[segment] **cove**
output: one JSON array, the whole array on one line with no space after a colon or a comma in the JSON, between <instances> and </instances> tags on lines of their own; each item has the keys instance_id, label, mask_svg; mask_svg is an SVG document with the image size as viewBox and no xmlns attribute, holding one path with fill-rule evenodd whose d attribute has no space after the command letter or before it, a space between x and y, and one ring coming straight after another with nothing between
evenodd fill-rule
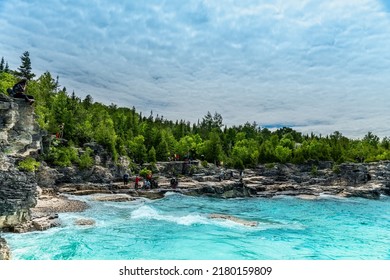
<instances>
[{"instance_id":1,"label":"cove","mask_svg":"<svg viewBox=\"0 0 390 280\"><path fill-rule=\"evenodd\" d=\"M205 197L194 197L171 193L167 193L164 198L157 200L139 199L135 201L119 202L96 201L92 196L76 197L87 202L91 206L84 212L59 214L62 226L45 231L20 234L6 233L2 235L7 241L12 252L12 259L27 260L343 260L390 260L390 198L382 195L378 201L360 198L342 198L322 195L316 201L287 196L277 196L273 198L259 198L221 199ZM231 215L241 220L256 222L256 226L249 226L226 219L210 219L211 214ZM96 223L85 226L74 224L81 219L92 219Z\"/></svg>"}]
</instances>

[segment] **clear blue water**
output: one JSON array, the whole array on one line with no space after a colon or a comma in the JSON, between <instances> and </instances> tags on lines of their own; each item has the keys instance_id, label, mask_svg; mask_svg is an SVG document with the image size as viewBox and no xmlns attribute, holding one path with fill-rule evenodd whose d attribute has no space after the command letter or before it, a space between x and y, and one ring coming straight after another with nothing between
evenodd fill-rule
<instances>
[{"instance_id":1,"label":"clear blue water","mask_svg":"<svg viewBox=\"0 0 390 280\"><path fill-rule=\"evenodd\" d=\"M189 197L176 194L168 194L164 199L152 201L144 200L129 202L104 202L92 201L90 197L81 197L92 206L85 212L59 214L63 226L46 231L21 234L3 234L12 250L13 259L64 260L72 259L77 260L91 259L98 260L240 260L314 260L318 259L381 260L390 259L390 197L383 197L379 200L371 200L356 198L345 199L326 197L312 201L292 197L236 199L227 200L198 197ZM230 214L242 219L258 221L258 227L248 227L231 221L208 219L210 213ZM97 222L95 226L75 226L74 221L83 218L93 219Z\"/></svg>"}]
</instances>

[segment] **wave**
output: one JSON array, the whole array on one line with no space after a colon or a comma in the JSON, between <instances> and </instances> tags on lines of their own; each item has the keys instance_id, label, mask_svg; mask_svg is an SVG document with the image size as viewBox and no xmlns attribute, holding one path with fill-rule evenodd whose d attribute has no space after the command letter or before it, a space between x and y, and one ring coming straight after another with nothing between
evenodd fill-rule
<instances>
[{"instance_id":1,"label":"wave","mask_svg":"<svg viewBox=\"0 0 390 280\"><path fill-rule=\"evenodd\" d=\"M131 213L131 219L137 219L156 220L169 222L187 226L196 225L194 224L210 225L227 228L234 229L245 229L245 231L251 231L279 229L283 229L302 230L307 228L301 224L291 223L287 223L276 221L270 221L260 220L256 226L252 227L247 226L231 220L223 219L212 219L208 217L208 214L198 214L194 213L181 216L177 216L167 215L160 212L152 207L147 205L143 205Z\"/></svg>"},{"instance_id":2,"label":"wave","mask_svg":"<svg viewBox=\"0 0 390 280\"><path fill-rule=\"evenodd\" d=\"M208 224L208 219L198 214L190 214L183 216L177 216L165 215L158 212L158 211L151 207L146 205L144 205L134 210L131 214L131 218L134 219L148 219L161 220L165 221L172 222L183 225L204 224Z\"/></svg>"}]
</instances>

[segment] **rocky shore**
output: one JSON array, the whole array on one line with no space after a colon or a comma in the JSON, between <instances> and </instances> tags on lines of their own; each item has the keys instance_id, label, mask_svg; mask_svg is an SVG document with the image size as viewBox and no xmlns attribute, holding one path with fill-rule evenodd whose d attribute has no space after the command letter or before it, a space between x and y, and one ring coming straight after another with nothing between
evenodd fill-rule
<instances>
[{"instance_id":1,"label":"rocky shore","mask_svg":"<svg viewBox=\"0 0 390 280\"><path fill-rule=\"evenodd\" d=\"M77 174L77 171L62 173L49 167L44 167L44 176L38 173L38 183L46 193L55 192L76 195L125 193L135 197L143 197L154 199L163 197L166 192L171 191L193 196L207 196L219 198L254 197L271 197L279 195L304 196L316 197L322 194L346 197L361 197L371 199L379 199L380 195L390 195L390 162L381 162L365 164L359 163L347 163L336 165L330 162L318 162L299 165L287 164L274 164L270 166L260 165L256 168L243 171L218 167L211 164L207 167L203 167L197 162L192 162L194 174L183 174L178 176L178 186L174 189L170 184L172 169L182 170L183 165L189 163L181 162L161 162L156 165L154 177L159 187L148 190L143 189L135 190L134 185L135 176L130 177L130 185L124 186L119 177L109 182L105 178L115 178L108 168L99 167L100 173L104 178L95 177L96 182L85 182L79 177L70 174ZM40 180L44 182L50 181L53 185L46 186ZM55 178L50 178L50 174L55 174Z\"/></svg>"}]
</instances>

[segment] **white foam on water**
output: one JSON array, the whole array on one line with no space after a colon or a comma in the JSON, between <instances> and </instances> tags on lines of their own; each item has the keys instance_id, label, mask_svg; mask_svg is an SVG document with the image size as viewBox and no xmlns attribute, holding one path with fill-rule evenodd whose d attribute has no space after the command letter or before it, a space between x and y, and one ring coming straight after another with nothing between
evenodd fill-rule
<instances>
[{"instance_id":1,"label":"white foam on water","mask_svg":"<svg viewBox=\"0 0 390 280\"><path fill-rule=\"evenodd\" d=\"M183 216L179 216L165 215L161 213L149 206L145 205L143 205L131 213L131 218L134 219L148 219L161 220L169 222L171 222L183 225L203 224L207 224L209 223L208 219L198 214L190 214Z\"/></svg>"},{"instance_id":2,"label":"white foam on water","mask_svg":"<svg viewBox=\"0 0 390 280\"><path fill-rule=\"evenodd\" d=\"M169 191L164 194L165 197L169 196L182 195L176 192Z\"/></svg>"}]
</instances>

